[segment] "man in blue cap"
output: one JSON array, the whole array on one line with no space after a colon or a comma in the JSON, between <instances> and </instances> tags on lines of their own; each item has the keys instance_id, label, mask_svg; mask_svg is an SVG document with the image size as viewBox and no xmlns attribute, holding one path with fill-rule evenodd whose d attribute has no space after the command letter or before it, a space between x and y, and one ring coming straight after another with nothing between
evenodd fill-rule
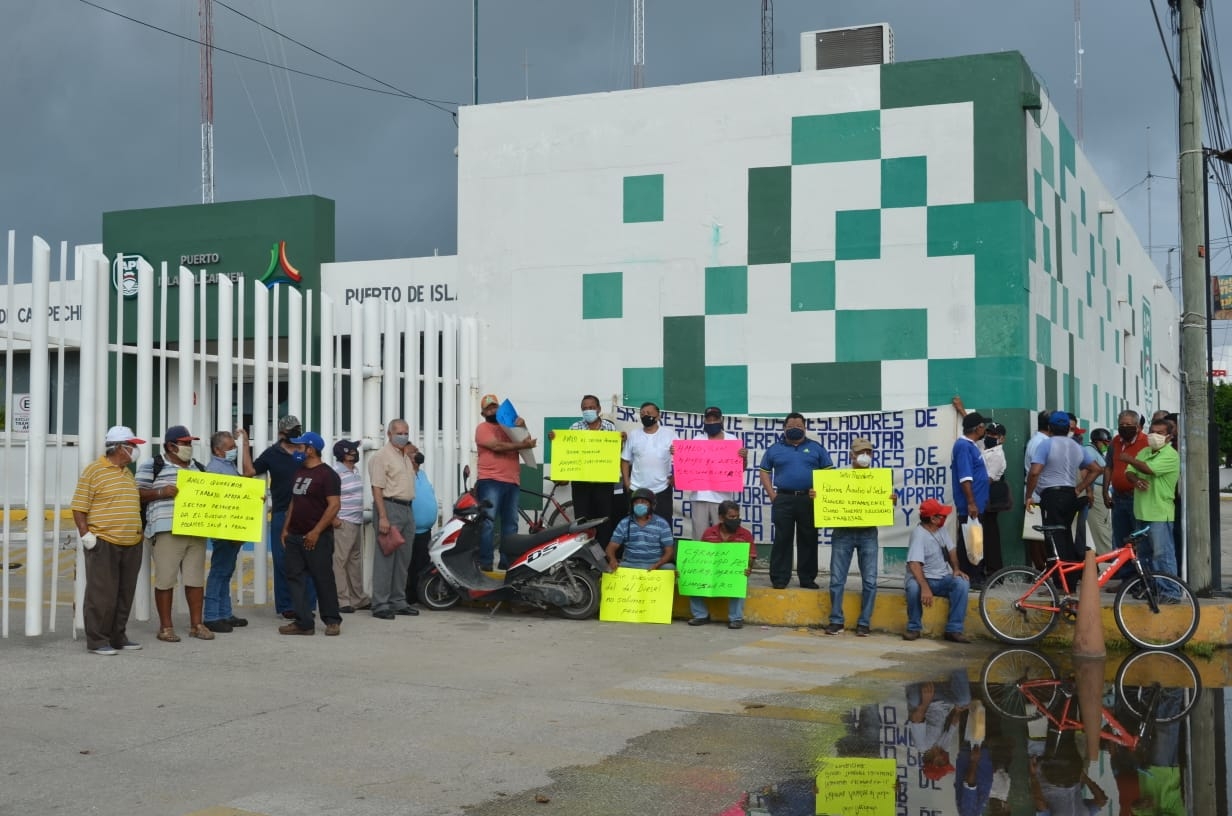
<instances>
[{"instance_id":1,"label":"man in blue cap","mask_svg":"<svg viewBox=\"0 0 1232 816\"><path fill-rule=\"evenodd\" d=\"M320 456L326 444L319 435L309 431L288 441L294 446L293 457L300 466L293 477L291 502L287 510L281 538L285 548L284 563L296 619L279 628L279 633L285 635L311 635L315 633L313 612L305 576L310 576L316 587L317 601L327 636L339 636L341 621L333 572L333 522L340 509L341 482L339 476Z\"/></svg>"}]
</instances>

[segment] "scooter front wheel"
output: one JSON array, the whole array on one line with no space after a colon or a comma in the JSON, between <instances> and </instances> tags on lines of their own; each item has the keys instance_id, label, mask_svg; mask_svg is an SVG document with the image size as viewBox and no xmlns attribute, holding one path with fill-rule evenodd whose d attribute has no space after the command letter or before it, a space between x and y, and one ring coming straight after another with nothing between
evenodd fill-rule
<instances>
[{"instance_id":1,"label":"scooter front wheel","mask_svg":"<svg viewBox=\"0 0 1232 816\"><path fill-rule=\"evenodd\" d=\"M454 588L436 571L426 571L419 577L417 584L417 594L423 606L435 611L442 611L457 605L460 601L460 597Z\"/></svg>"}]
</instances>

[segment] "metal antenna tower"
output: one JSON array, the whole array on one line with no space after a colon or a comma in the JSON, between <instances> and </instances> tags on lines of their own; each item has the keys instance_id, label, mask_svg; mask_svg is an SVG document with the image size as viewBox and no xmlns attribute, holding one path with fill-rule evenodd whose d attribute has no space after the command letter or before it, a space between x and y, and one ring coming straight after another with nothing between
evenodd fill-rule
<instances>
[{"instance_id":1,"label":"metal antenna tower","mask_svg":"<svg viewBox=\"0 0 1232 816\"><path fill-rule=\"evenodd\" d=\"M1083 52L1081 34L1081 0L1074 0L1074 23L1075 77L1074 82L1076 93L1076 136L1078 144L1083 144L1083 83L1082 68Z\"/></svg>"},{"instance_id":2,"label":"metal antenna tower","mask_svg":"<svg viewBox=\"0 0 1232 816\"><path fill-rule=\"evenodd\" d=\"M761 75L769 75L774 73L774 21L773 0L762 0L761 25Z\"/></svg>"},{"instance_id":3,"label":"metal antenna tower","mask_svg":"<svg viewBox=\"0 0 1232 816\"><path fill-rule=\"evenodd\" d=\"M213 39L212 0L199 0L200 46L200 95L201 117L201 167L202 203L214 203L213 128Z\"/></svg>"},{"instance_id":4,"label":"metal antenna tower","mask_svg":"<svg viewBox=\"0 0 1232 816\"><path fill-rule=\"evenodd\" d=\"M632 88L644 88L645 48L645 9L644 0L633 0L633 20L632 31L633 53L633 67Z\"/></svg>"}]
</instances>

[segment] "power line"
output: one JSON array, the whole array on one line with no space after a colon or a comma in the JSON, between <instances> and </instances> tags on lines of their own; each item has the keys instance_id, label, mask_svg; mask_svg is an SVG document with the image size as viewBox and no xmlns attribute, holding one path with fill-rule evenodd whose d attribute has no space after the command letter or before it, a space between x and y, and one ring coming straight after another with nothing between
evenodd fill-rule
<instances>
[{"instance_id":1,"label":"power line","mask_svg":"<svg viewBox=\"0 0 1232 816\"><path fill-rule=\"evenodd\" d=\"M1177 90L1180 91L1180 82L1162 26L1155 4L1155 0L1149 0L1154 19L1165 54L1174 84Z\"/></svg>"},{"instance_id":2,"label":"power line","mask_svg":"<svg viewBox=\"0 0 1232 816\"><path fill-rule=\"evenodd\" d=\"M442 106L458 104L442 100L435 100L409 95L404 92L387 90L345 81L285 66L276 65L265 60L215 45L209 45L213 51L227 54L259 64L265 65L291 73L347 87L384 95L419 101L448 114L456 119L456 112ZM206 45L201 40L169 30L103 6L88 0L77 0L88 6L136 24L197 45Z\"/></svg>"}]
</instances>

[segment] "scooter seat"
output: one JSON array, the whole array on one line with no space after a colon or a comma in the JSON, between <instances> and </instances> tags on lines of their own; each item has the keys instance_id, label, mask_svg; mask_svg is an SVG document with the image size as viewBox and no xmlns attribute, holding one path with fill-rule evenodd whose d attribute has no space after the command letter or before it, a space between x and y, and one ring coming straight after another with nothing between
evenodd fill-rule
<instances>
[{"instance_id":1,"label":"scooter seat","mask_svg":"<svg viewBox=\"0 0 1232 816\"><path fill-rule=\"evenodd\" d=\"M545 529L537 533L526 535L517 534L509 536L502 536L500 547L500 552L505 555L511 557L519 556L537 546L569 533L572 526L566 524Z\"/></svg>"}]
</instances>

